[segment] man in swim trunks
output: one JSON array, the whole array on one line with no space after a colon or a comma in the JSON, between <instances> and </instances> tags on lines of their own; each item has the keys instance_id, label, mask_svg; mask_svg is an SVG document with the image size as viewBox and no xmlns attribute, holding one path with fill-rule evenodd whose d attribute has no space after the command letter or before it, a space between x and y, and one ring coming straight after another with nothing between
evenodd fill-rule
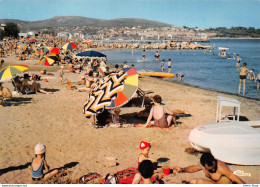
<instances>
[{"instance_id":1,"label":"man in swim trunks","mask_svg":"<svg viewBox=\"0 0 260 187\"><path fill-rule=\"evenodd\" d=\"M196 172L202 170L205 174L205 176L210 179L200 178L193 179L188 183L195 184L230 184L235 183L240 184L244 184L246 183L242 180L231 171L225 163L214 158L211 153L205 153L201 156L199 164L186 167L182 168L177 166L173 168L174 171L179 172L184 172L191 173Z\"/></svg>"},{"instance_id":2,"label":"man in swim trunks","mask_svg":"<svg viewBox=\"0 0 260 187\"><path fill-rule=\"evenodd\" d=\"M240 95L241 84L243 80L243 95L245 95L246 78L247 73L249 72L248 68L246 68L247 64L245 61L243 64L243 67L237 69L237 71L241 72L240 73L239 80L239 88L238 95Z\"/></svg>"},{"instance_id":3,"label":"man in swim trunks","mask_svg":"<svg viewBox=\"0 0 260 187\"><path fill-rule=\"evenodd\" d=\"M168 73L172 72L171 71L171 63L172 63L170 58L169 58L167 63L168 67Z\"/></svg>"}]
</instances>

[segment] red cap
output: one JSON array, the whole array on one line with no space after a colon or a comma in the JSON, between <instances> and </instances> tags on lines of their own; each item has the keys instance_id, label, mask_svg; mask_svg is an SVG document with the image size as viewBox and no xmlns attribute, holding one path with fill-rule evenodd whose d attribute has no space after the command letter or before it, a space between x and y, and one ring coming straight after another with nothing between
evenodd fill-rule
<instances>
[{"instance_id":1,"label":"red cap","mask_svg":"<svg viewBox=\"0 0 260 187\"><path fill-rule=\"evenodd\" d=\"M150 143L142 141L141 142L139 148L142 149L146 149L144 148L150 147Z\"/></svg>"}]
</instances>

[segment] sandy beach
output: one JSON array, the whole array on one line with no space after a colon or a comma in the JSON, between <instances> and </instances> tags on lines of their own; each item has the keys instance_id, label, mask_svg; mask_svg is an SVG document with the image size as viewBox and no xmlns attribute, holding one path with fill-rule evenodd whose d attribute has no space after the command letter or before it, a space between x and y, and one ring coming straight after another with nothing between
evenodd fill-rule
<instances>
[{"instance_id":1,"label":"sandy beach","mask_svg":"<svg viewBox=\"0 0 260 187\"><path fill-rule=\"evenodd\" d=\"M171 168L175 166L186 166L198 163L201 153L196 156L186 153L185 149L191 147L188 138L190 131L197 126L213 123L215 123L217 100L217 96L220 95L232 98L237 99L241 102L241 116L245 116L250 120L260 120L260 101L246 98L188 86L165 81L161 79L143 77L139 79L139 87L143 89L149 89L153 91L149 96L157 94L161 95L163 99L163 103L169 108L182 110L192 115L192 117L182 118L178 119L178 127L171 129L133 128L112 128L108 127L96 129L91 125L90 120L85 118L83 114L83 107L87 97L88 92L78 92L74 90L68 90L65 83L61 86L58 81L58 66L49 67L39 66L35 60L18 61L12 57L4 58L5 65L12 64L25 64L29 66L29 73L39 73L40 70L45 69L55 75L42 75L49 80L46 82L40 81L43 88L48 88L53 94L46 95L42 94L24 95L13 98L13 106L0 108L0 125L1 129L0 148L0 184L11 183L27 184L32 182L30 173L27 168L28 164L34 156L34 146L40 142L47 146L46 159L51 169L62 167L67 164L73 165L68 169L70 172L66 177L73 181L82 176L90 172L96 172L104 176L108 173L112 174L118 171L131 167L137 167L137 160L140 153L139 144L142 141L147 141L151 143L152 147L149 156L152 158L168 158ZM241 178L247 183L260 183L259 175L260 171L260 166L247 166L229 165L231 170L242 170L246 173L250 173L251 177L245 176ZM205 177L204 173L201 171L193 174L182 173L174 175L165 176L163 180L166 184L173 183L181 183L182 180L188 180L198 177ZM136 122L145 124L145 121L141 121L132 117L135 113L145 109L138 107L122 107L122 116L130 123ZM64 77L72 82L75 87L75 82L80 81L80 75L75 73L65 73ZM113 167L107 167L106 157L115 157L118 165ZM9 81L2 84L13 91L13 86ZM224 108L223 113L228 114L232 114L232 108ZM162 174L161 167L157 171Z\"/></svg>"}]
</instances>

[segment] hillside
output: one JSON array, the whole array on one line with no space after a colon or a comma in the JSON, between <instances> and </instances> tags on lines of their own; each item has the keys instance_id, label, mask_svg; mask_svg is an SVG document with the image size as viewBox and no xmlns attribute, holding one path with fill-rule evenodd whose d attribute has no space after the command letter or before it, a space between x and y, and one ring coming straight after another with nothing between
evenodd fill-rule
<instances>
[{"instance_id":1,"label":"hillside","mask_svg":"<svg viewBox=\"0 0 260 187\"><path fill-rule=\"evenodd\" d=\"M57 16L50 19L43 20L39 21L26 21L16 20L4 19L0 19L0 23L15 22L13 23L20 24L20 26L21 32L25 32L31 30L52 29L54 29L58 27L62 27L66 29L69 29L75 27L85 27L85 28L89 27L93 29L94 28L117 27L134 27L141 26L142 28L153 27L162 27L171 26L171 25L159 22L144 19L130 18L124 18L108 20L91 18L76 16Z\"/></svg>"}]
</instances>

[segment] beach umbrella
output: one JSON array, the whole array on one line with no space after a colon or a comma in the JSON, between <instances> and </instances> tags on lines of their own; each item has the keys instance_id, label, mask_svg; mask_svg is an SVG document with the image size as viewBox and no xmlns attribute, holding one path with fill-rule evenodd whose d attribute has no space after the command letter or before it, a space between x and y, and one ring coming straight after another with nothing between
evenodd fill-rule
<instances>
[{"instance_id":1,"label":"beach umbrella","mask_svg":"<svg viewBox=\"0 0 260 187\"><path fill-rule=\"evenodd\" d=\"M56 55L59 54L59 48L55 47L53 47L50 51L50 53L55 53Z\"/></svg>"},{"instance_id":2,"label":"beach umbrella","mask_svg":"<svg viewBox=\"0 0 260 187\"><path fill-rule=\"evenodd\" d=\"M40 43L36 46L39 47L43 47L47 45L44 43Z\"/></svg>"},{"instance_id":3,"label":"beach umbrella","mask_svg":"<svg viewBox=\"0 0 260 187\"><path fill-rule=\"evenodd\" d=\"M138 87L138 75L134 67L130 69L125 69L125 71L121 71L118 73L111 74L103 78L90 92L88 97L88 101L85 103L84 108L84 113L86 117L90 117L93 115L103 112L103 111L106 107L111 109L112 108L123 106L125 104L132 98L136 91Z\"/></svg>"},{"instance_id":4,"label":"beach umbrella","mask_svg":"<svg viewBox=\"0 0 260 187\"><path fill-rule=\"evenodd\" d=\"M14 66L10 66L5 68L1 70L0 71L0 82L1 82L12 79L12 77L13 77L26 71L28 71L28 66L24 65L12 65Z\"/></svg>"},{"instance_id":5,"label":"beach umbrella","mask_svg":"<svg viewBox=\"0 0 260 187\"><path fill-rule=\"evenodd\" d=\"M54 62L58 59L57 58L56 54L52 53L51 53L47 55L42 57L39 62L40 65L50 66L54 63L56 63Z\"/></svg>"},{"instance_id":6,"label":"beach umbrella","mask_svg":"<svg viewBox=\"0 0 260 187\"><path fill-rule=\"evenodd\" d=\"M133 97L136 92L138 88L138 74L135 68L124 68L123 71L127 74L127 78L124 81L124 86L122 91L118 91L117 93L117 97L116 98L111 100L111 105L110 103L109 107L120 107L124 105L129 102L132 97Z\"/></svg>"},{"instance_id":7,"label":"beach umbrella","mask_svg":"<svg viewBox=\"0 0 260 187\"><path fill-rule=\"evenodd\" d=\"M18 46L24 44L28 43L25 41L19 41L17 44Z\"/></svg>"},{"instance_id":8,"label":"beach umbrella","mask_svg":"<svg viewBox=\"0 0 260 187\"><path fill-rule=\"evenodd\" d=\"M28 42L30 43L34 43L38 41L35 39L29 39Z\"/></svg>"},{"instance_id":9,"label":"beach umbrella","mask_svg":"<svg viewBox=\"0 0 260 187\"><path fill-rule=\"evenodd\" d=\"M46 53L50 51L51 47L45 46L38 49L39 54L40 53Z\"/></svg>"},{"instance_id":10,"label":"beach umbrella","mask_svg":"<svg viewBox=\"0 0 260 187\"><path fill-rule=\"evenodd\" d=\"M90 57L88 58L93 57L97 57L95 58L100 57L106 57L106 55L102 53L96 51L88 50L90 51L86 51L76 54L76 57Z\"/></svg>"},{"instance_id":11,"label":"beach umbrella","mask_svg":"<svg viewBox=\"0 0 260 187\"><path fill-rule=\"evenodd\" d=\"M62 49L67 50L71 50L77 48L78 45L74 43L70 42L68 43L66 43L62 45Z\"/></svg>"},{"instance_id":12,"label":"beach umbrella","mask_svg":"<svg viewBox=\"0 0 260 187\"><path fill-rule=\"evenodd\" d=\"M18 49L22 50L26 50L27 48L27 46L23 44L19 44L21 45L18 45Z\"/></svg>"}]
</instances>

